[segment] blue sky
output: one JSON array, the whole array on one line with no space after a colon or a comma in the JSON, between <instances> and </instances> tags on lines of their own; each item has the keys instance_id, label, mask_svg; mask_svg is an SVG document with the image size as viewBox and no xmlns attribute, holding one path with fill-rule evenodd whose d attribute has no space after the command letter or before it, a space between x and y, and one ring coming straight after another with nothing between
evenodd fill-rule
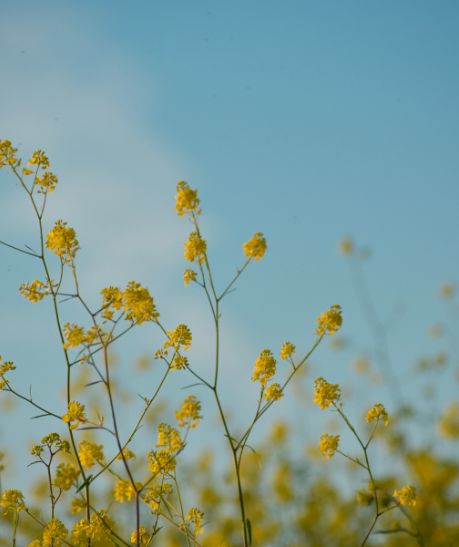
<instances>
[{"instance_id":1,"label":"blue sky","mask_svg":"<svg viewBox=\"0 0 459 547\"><path fill-rule=\"evenodd\" d=\"M344 335L354 341L354 349L370 347L369 331L355 298L348 268L336 252L336 242L346 234L373 251L366 268L370 290L383 319L404 310L391 332L391 354L402 384L411 382L413 363L418 356L438 349L426 335L428 324L443 317L436 290L445 279L457 280L459 218L458 147L459 89L458 4L454 2L306 2L184 2L44 2L17 2L1 10L0 41L3 50L0 78L0 136L15 141L26 156L36 147L46 149L62 182L49 203L49 224L61 216L77 229L82 249L79 265L89 299L95 299L100 287L136 279L149 286L167 323L188 322L195 333L195 358L205 370L211 355L208 315L204 299L191 288L184 289L180 277L185 264L180 250L189 226L175 215L173 203L176 182L182 178L199 189L203 207L203 225L222 284L242 261L241 245L258 229L266 234L270 250L265 260L250 269L224 308L226 404L248 408L253 394L249 380L253 360L264 346L276 351L286 337L305 349L312 343L315 316L335 301L344 307ZM0 354L21 363L17 376L27 392L29 380L42 397L62 383L44 375L45 364L60 359L50 346L44 324L49 308L32 306L16 295L19 282L39 276L28 260L0 248L1 310ZM0 238L19 244L33 240L32 214L18 188L4 174L0 175ZM335 381L348 381L352 351L336 354L326 347L317 354L315 370ZM159 338L146 330L127 345L129 352L151 352ZM303 402L285 400L279 412L295 416ZM391 395L376 385L374 398L384 400ZM452 397L457 387L443 387ZM12 433L3 423L1 433Z\"/></svg>"}]
</instances>

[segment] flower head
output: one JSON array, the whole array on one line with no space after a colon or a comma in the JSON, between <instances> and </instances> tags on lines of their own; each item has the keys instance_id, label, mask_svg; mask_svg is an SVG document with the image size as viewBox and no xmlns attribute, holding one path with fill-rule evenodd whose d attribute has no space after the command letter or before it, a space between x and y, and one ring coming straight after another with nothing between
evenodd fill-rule
<instances>
[{"instance_id":1,"label":"flower head","mask_svg":"<svg viewBox=\"0 0 459 547\"><path fill-rule=\"evenodd\" d=\"M122 295L123 308L126 313L126 319L130 320L137 324L140 324L146 321L154 321L160 316L156 308L154 302L147 288L134 281L130 281L127 286Z\"/></svg>"},{"instance_id":2,"label":"flower head","mask_svg":"<svg viewBox=\"0 0 459 547\"><path fill-rule=\"evenodd\" d=\"M22 492L18 490L14 489L7 489L2 492L0 499L0 508L4 510L3 515L6 515L10 512L18 512L25 509L24 496Z\"/></svg>"},{"instance_id":3,"label":"flower head","mask_svg":"<svg viewBox=\"0 0 459 547\"><path fill-rule=\"evenodd\" d=\"M260 353L256 360L254 365L252 377L252 381L260 381L261 385L266 385L270 378L275 375L276 369L276 360L273 356L272 352L268 349L263 349Z\"/></svg>"},{"instance_id":4,"label":"flower head","mask_svg":"<svg viewBox=\"0 0 459 547\"><path fill-rule=\"evenodd\" d=\"M150 542L151 537L147 530L144 526L140 526L138 532L134 530L131 535L130 540L132 544L137 544L137 540L139 540L140 545L143 546L147 546Z\"/></svg>"},{"instance_id":5,"label":"flower head","mask_svg":"<svg viewBox=\"0 0 459 547\"><path fill-rule=\"evenodd\" d=\"M66 539L68 534L68 531L63 523L58 519L54 518L48 522L43 531L42 541L43 547L60 547Z\"/></svg>"},{"instance_id":6,"label":"flower head","mask_svg":"<svg viewBox=\"0 0 459 547\"><path fill-rule=\"evenodd\" d=\"M324 312L317 317L317 323L316 334L320 335L327 334L332 335L340 329L342 325L342 313L340 305L335 304L330 307L330 309Z\"/></svg>"},{"instance_id":7,"label":"flower head","mask_svg":"<svg viewBox=\"0 0 459 547\"><path fill-rule=\"evenodd\" d=\"M21 283L19 290L20 294L31 302L35 303L43 299L50 292L47 284L39 280L36 279L29 283Z\"/></svg>"},{"instance_id":8,"label":"flower head","mask_svg":"<svg viewBox=\"0 0 459 547\"><path fill-rule=\"evenodd\" d=\"M279 383L274 383L267 387L264 393L264 396L267 401L273 401L278 400L283 397L283 391Z\"/></svg>"},{"instance_id":9,"label":"flower head","mask_svg":"<svg viewBox=\"0 0 459 547\"><path fill-rule=\"evenodd\" d=\"M85 413L85 406L77 401L70 401L68 404L68 409L67 413L62 416L62 420L70 425L70 429L75 429L82 423L86 422L87 420Z\"/></svg>"},{"instance_id":10,"label":"flower head","mask_svg":"<svg viewBox=\"0 0 459 547\"><path fill-rule=\"evenodd\" d=\"M57 220L52 230L47 235L46 244L47 248L61 258L64 263L72 263L79 248L79 244L77 239L75 230L67 225L68 224L61 220Z\"/></svg>"},{"instance_id":11,"label":"flower head","mask_svg":"<svg viewBox=\"0 0 459 547\"><path fill-rule=\"evenodd\" d=\"M204 530L202 525L203 521L204 513L195 507L189 509L186 520L190 521L194 526L194 535L202 534Z\"/></svg>"},{"instance_id":12,"label":"flower head","mask_svg":"<svg viewBox=\"0 0 459 547\"><path fill-rule=\"evenodd\" d=\"M315 390L314 393L314 403L320 406L321 411L339 400L341 396L341 390L339 384L332 384L327 382L324 378L320 377L315 380L314 385Z\"/></svg>"},{"instance_id":13,"label":"flower head","mask_svg":"<svg viewBox=\"0 0 459 547\"><path fill-rule=\"evenodd\" d=\"M87 469L91 468L96 462L103 462L104 458L103 449L103 445L98 445L85 440L82 440L79 445L78 453L82 466Z\"/></svg>"},{"instance_id":14,"label":"flower head","mask_svg":"<svg viewBox=\"0 0 459 547\"><path fill-rule=\"evenodd\" d=\"M186 269L183 274L183 278L185 286L189 285L193 280L193 282L196 281L197 277L197 272L191 269Z\"/></svg>"},{"instance_id":15,"label":"flower head","mask_svg":"<svg viewBox=\"0 0 459 547\"><path fill-rule=\"evenodd\" d=\"M384 405L380 403L375 403L373 407L368 410L366 417L366 422L370 423L374 421L382 421L386 427L389 421L389 417Z\"/></svg>"},{"instance_id":16,"label":"flower head","mask_svg":"<svg viewBox=\"0 0 459 547\"><path fill-rule=\"evenodd\" d=\"M185 398L180 409L175 414L179 427L185 427L196 428L198 424L200 419L202 419L201 410L201 403L194 395L190 395Z\"/></svg>"},{"instance_id":17,"label":"flower head","mask_svg":"<svg viewBox=\"0 0 459 547\"><path fill-rule=\"evenodd\" d=\"M319 447L321 452L327 460L331 459L331 458L335 453L338 448L340 436L339 435L333 436L325 433L321 435L320 439L320 443Z\"/></svg>"},{"instance_id":18,"label":"flower head","mask_svg":"<svg viewBox=\"0 0 459 547\"><path fill-rule=\"evenodd\" d=\"M177 192L175 197L176 207L177 214L184 217L185 213L189 213L193 212L200 215L199 205L200 201L198 197L198 193L196 189L191 189L188 184L184 181L180 181L177 185Z\"/></svg>"},{"instance_id":19,"label":"flower head","mask_svg":"<svg viewBox=\"0 0 459 547\"><path fill-rule=\"evenodd\" d=\"M410 485L407 485L398 490L394 491L393 495L398 501L402 505L415 507L417 501L416 498L416 492L414 487Z\"/></svg>"},{"instance_id":20,"label":"flower head","mask_svg":"<svg viewBox=\"0 0 459 547\"><path fill-rule=\"evenodd\" d=\"M244 253L249 260L254 258L257 262L263 257L266 251L267 247L266 240L261 232L256 232L250 240L243 244L243 249Z\"/></svg>"},{"instance_id":21,"label":"flower head","mask_svg":"<svg viewBox=\"0 0 459 547\"><path fill-rule=\"evenodd\" d=\"M11 141L7 140L0 140L0 169L5 166L9 165L13 167L17 166L20 163L16 156L17 149L13 147Z\"/></svg>"},{"instance_id":22,"label":"flower head","mask_svg":"<svg viewBox=\"0 0 459 547\"><path fill-rule=\"evenodd\" d=\"M286 341L282 346L280 352L280 357L282 360L286 360L290 358L295 352L296 348L295 345L288 341Z\"/></svg>"},{"instance_id":23,"label":"flower head","mask_svg":"<svg viewBox=\"0 0 459 547\"><path fill-rule=\"evenodd\" d=\"M62 490L69 490L75 482L80 472L76 467L71 464L61 463L56 467L56 474L54 482L55 485Z\"/></svg>"},{"instance_id":24,"label":"flower head","mask_svg":"<svg viewBox=\"0 0 459 547\"><path fill-rule=\"evenodd\" d=\"M198 232L191 232L187 240L184 245L184 256L187 261L193 262L197 259L200 264L205 261L205 256L207 249L207 245L206 241L202 238Z\"/></svg>"}]
</instances>

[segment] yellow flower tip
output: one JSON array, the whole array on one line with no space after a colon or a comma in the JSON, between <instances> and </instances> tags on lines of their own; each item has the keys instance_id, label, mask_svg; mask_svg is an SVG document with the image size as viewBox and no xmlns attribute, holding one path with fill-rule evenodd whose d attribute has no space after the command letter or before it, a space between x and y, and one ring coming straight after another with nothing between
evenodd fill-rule
<instances>
[{"instance_id":1,"label":"yellow flower tip","mask_svg":"<svg viewBox=\"0 0 459 547\"><path fill-rule=\"evenodd\" d=\"M64 524L58 519L54 518L48 522L43 531L42 541L44 546L51 546L60 547L67 538L68 534L68 531Z\"/></svg>"},{"instance_id":2,"label":"yellow flower tip","mask_svg":"<svg viewBox=\"0 0 459 547\"><path fill-rule=\"evenodd\" d=\"M407 485L398 490L394 490L393 497L396 498L400 505L409 506L414 507L417 502L416 491L414 487L410 485Z\"/></svg>"},{"instance_id":3,"label":"yellow flower tip","mask_svg":"<svg viewBox=\"0 0 459 547\"><path fill-rule=\"evenodd\" d=\"M129 481L122 480L118 480L115 485L113 492L113 496L116 501L120 503L124 503L126 501L132 501L135 497L135 491L132 485Z\"/></svg>"},{"instance_id":4,"label":"yellow flower tip","mask_svg":"<svg viewBox=\"0 0 459 547\"><path fill-rule=\"evenodd\" d=\"M314 403L320 406L318 407L322 410L327 408L334 403L339 402L341 395L341 390L339 384L332 384L327 382L324 378L320 377L315 380L314 385Z\"/></svg>"},{"instance_id":5,"label":"yellow flower tip","mask_svg":"<svg viewBox=\"0 0 459 547\"><path fill-rule=\"evenodd\" d=\"M197 278L197 272L191 269L186 269L183 274L183 279L185 286L188 286L191 282L195 282Z\"/></svg>"},{"instance_id":6,"label":"yellow flower tip","mask_svg":"<svg viewBox=\"0 0 459 547\"><path fill-rule=\"evenodd\" d=\"M23 493L19 490L13 489L8 489L1 492L0 503L0 507L3 511L3 515L6 516L10 512L14 513L15 512L17 513L24 509L25 509L24 497Z\"/></svg>"},{"instance_id":7,"label":"yellow flower tip","mask_svg":"<svg viewBox=\"0 0 459 547\"><path fill-rule=\"evenodd\" d=\"M204 513L195 507L189 509L186 518L186 520L190 521L194 526L194 535L202 534L204 531L203 527L203 523Z\"/></svg>"},{"instance_id":8,"label":"yellow flower tip","mask_svg":"<svg viewBox=\"0 0 459 547\"><path fill-rule=\"evenodd\" d=\"M68 409L67 413L62 416L62 420L66 423L70 423L70 429L76 429L80 423L83 423L87 421L85 414L85 406L77 401L70 401L68 404Z\"/></svg>"},{"instance_id":9,"label":"yellow flower tip","mask_svg":"<svg viewBox=\"0 0 459 547\"><path fill-rule=\"evenodd\" d=\"M54 484L59 488L66 491L70 489L76 481L80 471L75 467L71 464L61 463L56 467L56 476L54 480Z\"/></svg>"},{"instance_id":10,"label":"yellow flower tip","mask_svg":"<svg viewBox=\"0 0 459 547\"><path fill-rule=\"evenodd\" d=\"M147 546L150 542L151 537L147 530L144 526L140 526L138 532L134 530L131 535L130 540L132 544L137 544L138 540L139 540L141 546Z\"/></svg>"},{"instance_id":11,"label":"yellow flower tip","mask_svg":"<svg viewBox=\"0 0 459 547\"><path fill-rule=\"evenodd\" d=\"M184 245L184 258L190 262L194 262L197 258L198 263L202 264L205 260L207 249L207 244L205 240L200 236L198 232L191 232L187 240Z\"/></svg>"},{"instance_id":12,"label":"yellow flower tip","mask_svg":"<svg viewBox=\"0 0 459 547\"><path fill-rule=\"evenodd\" d=\"M19 165L20 161L16 156L17 149L13 147L11 141L6 139L4 140L0 140L0 169L7 166L15 167Z\"/></svg>"},{"instance_id":13,"label":"yellow flower tip","mask_svg":"<svg viewBox=\"0 0 459 547\"><path fill-rule=\"evenodd\" d=\"M181 408L175 414L179 427L183 427L196 428L199 422L202 417L200 413L201 411L201 404L199 400L193 395L188 395L183 402Z\"/></svg>"},{"instance_id":14,"label":"yellow flower tip","mask_svg":"<svg viewBox=\"0 0 459 547\"><path fill-rule=\"evenodd\" d=\"M46 247L55 254L61 258L63 262L68 264L72 263L76 255L76 253L79 249L79 244L77 239L75 230L67 225L63 220L58 220L51 231L47 234L46 243Z\"/></svg>"},{"instance_id":15,"label":"yellow flower tip","mask_svg":"<svg viewBox=\"0 0 459 547\"><path fill-rule=\"evenodd\" d=\"M366 415L366 420L368 424L375 421L382 421L385 426L387 426L389 422L389 417L384 405L380 403L376 403L373 407L369 409Z\"/></svg>"},{"instance_id":16,"label":"yellow flower tip","mask_svg":"<svg viewBox=\"0 0 459 547\"><path fill-rule=\"evenodd\" d=\"M272 352L268 349L263 349L260 353L258 357L255 362L252 377L251 376L252 381L260 381L261 385L266 385L270 379L275 374L276 370L276 360L273 356Z\"/></svg>"},{"instance_id":17,"label":"yellow flower tip","mask_svg":"<svg viewBox=\"0 0 459 547\"><path fill-rule=\"evenodd\" d=\"M332 458L338 448L340 436L339 435L333 436L325 433L321 435L320 440L319 447L321 452L326 459L329 460Z\"/></svg>"},{"instance_id":18,"label":"yellow flower tip","mask_svg":"<svg viewBox=\"0 0 459 547\"><path fill-rule=\"evenodd\" d=\"M188 184L188 183L184 181L179 181L176 188L177 192L175 198L175 204L177 213L179 216L183 216L187 213L194 213L198 215L202 212L199 208L200 201L198 197L198 193L196 189L191 189Z\"/></svg>"},{"instance_id":19,"label":"yellow flower tip","mask_svg":"<svg viewBox=\"0 0 459 547\"><path fill-rule=\"evenodd\" d=\"M103 445L98 445L85 440L82 440L79 445L78 453L82 466L87 469L91 468L96 462L103 462L104 458L103 449Z\"/></svg>"},{"instance_id":20,"label":"yellow flower tip","mask_svg":"<svg viewBox=\"0 0 459 547\"><path fill-rule=\"evenodd\" d=\"M250 240L243 244L242 248L243 248L244 253L249 260L254 258L257 262L263 257L266 252L267 248L267 243L265 238L261 232L256 232Z\"/></svg>"},{"instance_id":21,"label":"yellow flower tip","mask_svg":"<svg viewBox=\"0 0 459 547\"><path fill-rule=\"evenodd\" d=\"M354 245L353 241L349 238L344 238L339 241L338 246L338 250L340 254L344 255L348 255L352 253L354 249Z\"/></svg>"},{"instance_id":22,"label":"yellow flower tip","mask_svg":"<svg viewBox=\"0 0 459 547\"><path fill-rule=\"evenodd\" d=\"M44 283L36 279L29 283L21 283L19 287L19 291L22 296L30 301L30 302L35 303L41 301L44 297L50 293L49 287L47 283Z\"/></svg>"},{"instance_id":23,"label":"yellow flower tip","mask_svg":"<svg viewBox=\"0 0 459 547\"><path fill-rule=\"evenodd\" d=\"M332 335L337 332L338 332L342 325L343 320L341 306L337 304L333 304L326 312L324 312L317 317L317 321L316 334L321 335L327 334Z\"/></svg>"},{"instance_id":24,"label":"yellow flower tip","mask_svg":"<svg viewBox=\"0 0 459 547\"><path fill-rule=\"evenodd\" d=\"M279 383L274 383L268 387L264 392L264 396L267 401L274 401L278 400L283 397L284 394L282 389Z\"/></svg>"},{"instance_id":25,"label":"yellow flower tip","mask_svg":"<svg viewBox=\"0 0 459 547\"><path fill-rule=\"evenodd\" d=\"M286 360L293 356L294 352L295 353L296 349L295 345L288 341L286 341L282 346L280 352L280 356L281 360Z\"/></svg>"},{"instance_id":26,"label":"yellow flower tip","mask_svg":"<svg viewBox=\"0 0 459 547\"><path fill-rule=\"evenodd\" d=\"M159 313L156 308L154 301L147 288L134 281L130 281L122 294L122 305L126 314L125 318L136 324L140 324L147 321L154 321L159 317Z\"/></svg>"}]
</instances>

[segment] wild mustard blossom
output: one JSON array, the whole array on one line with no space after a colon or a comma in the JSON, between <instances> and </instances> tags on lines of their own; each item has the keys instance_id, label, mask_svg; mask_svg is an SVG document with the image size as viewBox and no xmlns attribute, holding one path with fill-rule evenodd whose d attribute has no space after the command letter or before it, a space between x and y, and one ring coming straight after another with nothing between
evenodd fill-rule
<instances>
[{"instance_id":1,"label":"wild mustard blossom","mask_svg":"<svg viewBox=\"0 0 459 547\"><path fill-rule=\"evenodd\" d=\"M53 432L45 436L41 439L41 443L33 446L31 451L32 455L39 457L42 453L45 447L51 452L55 453L60 452L69 453L70 449L70 446L67 440L62 439L58 433Z\"/></svg>"},{"instance_id":2,"label":"wild mustard blossom","mask_svg":"<svg viewBox=\"0 0 459 547\"><path fill-rule=\"evenodd\" d=\"M173 454L181 450L184 446L183 442L178 431L171 426L165 423L159 423L157 429L157 440L156 447L161 448L169 453Z\"/></svg>"},{"instance_id":3,"label":"wild mustard blossom","mask_svg":"<svg viewBox=\"0 0 459 547\"><path fill-rule=\"evenodd\" d=\"M80 345L87 341L87 337L85 331L83 327L75 324L66 323L63 329L66 340L64 344L64 348L67 349L79 346Z\"/></svg>"},{"instance_id":4,"label":"wild mustard blossom","mask_svg":"<svg viewBox=\"0 0 459 547\"><path fill-rule=\"evenodd\" d=\"M165 475L173 473L176 467L176 460L174 455L168 450L161 450L157 451L152 451L147 454L149 465L149 469L154 476L161 474Z\"/></svg>"},{"instance_id":5,"label":"wild mustard blossom","mask_svg":"<svg viewBox=\"0 0 459 547\"><path fill-rule=\"evenodd\" d=\"M147 530L144 526L139 526L139 530L137 534L137 530L134 530L131 535L130 540L132 544L137 544L138 538L141 546L145 546L149 545L151 537Z\"/></svg>"},{"instance_id":6,"label":"wild mustard blossom","mask_svg":"<svg viewBox=\"0 0 459 547\"><path fill-rule=\"evenodd\" d=\"M393 497L396 498L401 505L414 507L417 502L416 495L416 491L414 487L410 485L407 485L398 490L394 490Z\"/></svg>"},{"instance_id":7,"label":"wild mustard blossom","mask_svg":"<svg viewBox=\"0 0 459 547\"><path fill-rule=\"evenodd\" d=\"M58 519L54 518L48 522L43 531L42 542L43 547L60 547L67 538L68 536L68 531L64 524Z\"/></svg>"},{"instance_id":8,"label":"wild mustard blossom","mask_svg":"<svg viewBox=\"0 0 459 547\"><path fill-rule=\"evenodd\" d=\"M59 488L66 491L70 489L76 481L80 472L73 464L60 463L56 469L56 473L54 481L54 484Z\"/></svg>"},{"instance_id":9,"label":"wild mustard blossom","mask_svg":"<svg viewBox=\"0 0 459 547\"><path fill-rule=\"evenodd\" d=\"M191 346L192 339L192 335L191 331L188 326L183 324L179 324L175 329L167 332L168 338L164 345L165 349L172 347L177 351L182 350L188 350Z\"/></svg>"},{"instance_id":10,"label":"wild mustard blossom","mask_svg":"<svg viewBox=\"0 0 459 547\"><path fill-rule=\"evenodd\" d=\"M280 356L281 360L286 360L293 356L296 350L296 348L294 344L288 341L286 341L282 346L280 352Z\"/></svg>"},{"instance_id":11,"label":"wild mustard blossom","mask_svg":"<svg viewBox=\"0 0 459 547\"><path fill-rule=\"evenodd\" d=\"M183 216L187 213L194 213L198 215L202 212L199 208L200 201L198 197L198 193L196 189L191 189L188 184L188 183L184 181L179 181L176 188L177 192L175 198L176 205L176 209L178 216Z\"/></svg>"},{"instance_id":12,"label":"wild mustard blossom","mask_svg":"<svg viewBox=\"0 0 459 547\"><path fill-rule=\"evenodd\" d=\"M332 384L327 382L324 378L320 377L315 380L314 385L315 390L314 393L314 403L320 406L321 411L322 410L327 408L334 403L340 400L341 394L341 390L339 384Z\"/></svg>"},{"instance_id":13,"label":"wild mustard blossom","mask_svg":"<svg viewBox=\"0 0 459 547\"><path fill-rule=\"evenodd\" d=\"M389 417L384 405L380 403L376 403L372 408L368 410L366 417L366 422L370 423L374 421L382 421L386 427L389 421Z\"/></svg>"},{"instance_id":14,"label":"wild mustard blossom","mask_svg":"<svg viewBox=\"0 0 459 547\"><path fill-rule=\"evenodd\" d=\"M122 308L123 304L123 294L121 290L117 287L108 286L110 287L102 288L101 293L103 298L102 309L103 307L102 316L106 319L112 319L114 311L118 311Z\"/></svg>"},{"instance_id":15,"label":"wild mustard blossom","mask_svg":"<svg viewBox=\"0 0 459 547\"><path fill-rule=\"evenodd\" d=\"M134 459L136 458L136 454L128 448L126 446L122 451L122 456L121 453L119 453L116 458L117 461L122 461L124 456L124 458L125 460Z\"/></svg>"},{"instance_id":16,"label":"wild mustard blossom","mask_svg":"<svg viewBox=\"0 0 459 547\"><path fill-rule=\"evenodd\" d=\"M30 301L30 302L35 303L41 301L44 297L50 293L50 291L47 283L43 283L42 281L36 279L29 283L22 283L19 287L19 291L22 296Z\"/></svg>"},{"instance_id":17,"label":"wild mustard blossom","mask_svg":"<svg viewBox=\"0 0 459 547\"><path fill-rule=\"evenodd\" d=\"M84 440L79 443L79 448L78 452L81 463L84 468L88 469L92 467L96 462L101 463L104 459L103 449L103 445L98 445L88 441Z\"/></svg>"},{"instance_id":18,"label":"wild mustard blossom","mask_svg":"<svg viewBox=\"0 0 459 547\"><path fill-rule=\"evenodd\" d=\"M181 407L175 414L179 427L183 427L196 428L198 424L200 419L202 419L201 410L201 404L199 400L193 395L188 395L182 403Z\"/></svg>"},{"instance_id":19,"label":"wild mustard blossom","mask_svg":"<svg viewBox=\"0 0 459 547\"><path fill-rule=\"evenodd\" d=\"M79 243L77 239L75 230L67 225L67 223L61 220L57 220L52 230L47 234L46 243L46 247L60 257L64 263L69 264L75 259L76 253L79 249Z\"/></svg>"},{"instance_id":20,"label":"wild mustard blossom","mask_svg":"<svg viewBox=\"0 0 459 547\"><path fill-rule=\"evenodd\" d=\"M248 259L254 259L257 261L261 260L266 252L267 246L266 240L261 232L256 232L250 240L243 244L242 248L244 253Z\"/></svg>"},{"instance_id":21,"label":"wild mustard blossom","mask_svg":"<svg viewBox=\"0 0 459 547\"><path fill-rule=\"evenodd\" d=\"M140 324L146 321L154 321L159 317L159 313L157 311L153 300L147 288L134 281L130 281L123 293L123 308L126 313L126 319L131 321L136 324Z\"/></svg>"},{"instance_id":22,"label":"wild mustard blossom","mask_svg":"<svg viewBox=\"0 0 459 547\"><path fill-rule=\"evenodd\" d=\"M204 529L203 528L203 521L204 513L195 507L189 509L187 514L186 519L192 523L194 527L194 535L196 536L203 533Z\"/></svg>"},{"instance_id":23,"label":"wild mustard blossom","mask_svg":"<svg viewBox=\"0 0 459 547\"><path fill-rule=\"evenodd\" d=\"M4 377L5 374L10 371L17 369L12 361L3 361L2 357L0 355L0 390L1 390L5 389L8 385L8 381Z\"/></svg>"},{"instance_id":24,"label":"wild mustard blossom","mask_svg":"<svg viewBox=\"0 0 459 547\"><path fill-rule=\"evenodd\" d=\"M86 503L84 499L82 498L73 498L71 502L71 507L70 507L72 515L73 514L77 514L83 512L86 508Z\"/></svg>"},{"instance_id":25,"label":"wild mustard blossom","mask_svg":"<svg viewBox=\"0 0 459 547\"><path fill-rule=\"evenodd\" d=\"M101 511L92 513L90 523L87 519L83 519L73 525L71 540L75 547L86 547L88 543L88 540L91 540L95 546L99 547L112 544L111 540L110 529L114 529L114 522L110 519L105 511Z\"/></svg>"},{"instance_id":26,"label":"wild mustard blossom","mask_svg":"<svg viewBox=\"0 0 459 547\"><path fill-rule=\"evenodd\" d=\"M265 389L264 396L267 401L273 401L278 400L283 397L284 394L282 389L279 383L274 383L269 386Z\"/></svg>"},{"instance_id":27,"label":"wild mustard blossom","mask_svg":"<svg viewBox=\"0 0 459 547\"><path fill-rule=\"evenodd\" d=\"M17 149L13 147L11 141L7 140L0 140L0 169L6 166L16 167L20 163L16 156Z\"/></svg>"},{"instance_id":28,"label":"wild mustard blossom","mask_svg":"<svg viewBox=\"0 0 459 547\"><path fill-rule=\"evenodd\" d=\"M255 362L252 377L251 376L252 381L259 381L264 387L272 377L276 372L276 360L273 356L272 352L268 349L263 349L260 353Z\"/></svg>"},{"instance_id":29,"label":"wild mustard blossom","mask_svg":"<svg viewBox=\"0 0 459 547\"><path fill-rule=\"evenodd\" d=\"M124 503L126 501L132 501L135 497L135 491L132 485L129 481L122 480L118 480L115 485L113 492L113 496L116 501L120 503Z\"/></svg>"},{"instance_id":30,"label":"wild mustard blossom","mask_svg":"<svg viewBox=\"0 0 459 547\"><path fill-rule=\"evenodd\" d=\"M37 149L33 153L28 163L29 166L36 166L40 167L44 169L48 169L50 166L49 160L46 154L41 150Z\"/></svg>"},{"instance_id":31,"label":"wild mustard blossom","mask_svg":"<svg viewBox=\"0 0 459 547\"><path fill-rule=\"evenodd\" d=\"M183 278L185 286L189 285L191 282L195 282L197 279L197 272L191 269L185 269L184 273L183 274Z\"/></svg>"},{"instance_id":32,"label":"wild mustard blossom","mask_svg":"<svg viewBox=\"0 0 459 547\"><path fill-rule=\"evenodd\" d=\"M62 416L62 420L66 423L70 424L70 429L76 429L80 424L86 422L87 420L85 413L85 406L77 401L70 401L68 404L68 409L67 413Z\"/></svg>"},{"instance_id":33,"label":"wild mustard blossom","mask_svg":"<svg viewBox=\"0 0 459 547\"><path fill-rule=\"evenodd\" d=\"M320 335L327 334L331 336L335 333L341 328L342 324L342 313L340 305L334 304L325 312L324 312L317 317L317 323L316 334Z\"/></svg>"},{"instance_id":34,"label":"wild mustard blossom","mask_svg":"<svg viewBox=\"0 0 459 547\"><path fill-rule=\"evenodd\" d=\"M319 447L321 452L328 461L335 453L338 448L340 436L338 435L334 436L325 433L321 435Z\"/></svg>"},{"instance_id":35,"label":"wild mustard blossom","mask_svg":"<svg viewBox=\"0 0 459 547\"><path fill-rule=\"evenodd\" d=\"M207 249L207 244L205 240L198 234L200 233L193 231L195 232L191 232L187 240L184 245L184 255L185 259L191 262L197 260L199 264L204 262Z\"/></svg>"},{"instance_id":36,"label":"wild mustard blossom","mask_svg":"<svg viewBox=\"0 0 459 547\"><path fill-rule=\"evenodd\" d=\"M19 512L25 508L24 497L23 493L19 490L13 489L7 489L2 492L0 499L0 507L3 511L3 515L6 516L10 512Z\"/></svg>"}]
</instances>

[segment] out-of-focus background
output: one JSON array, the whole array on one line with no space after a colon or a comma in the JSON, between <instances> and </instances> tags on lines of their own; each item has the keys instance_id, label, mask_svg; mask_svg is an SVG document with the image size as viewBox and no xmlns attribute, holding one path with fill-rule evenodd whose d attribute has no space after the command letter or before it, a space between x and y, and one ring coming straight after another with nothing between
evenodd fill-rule
<instances>
[{"instance_id":1,"label":"out-of-focus background","mask_svg":"<svg viewBox=\"0 0 459 547\"><path fill-rule=\"evenodd\" d=\"M253 362L261 349L268 347L276 353L287 338L304 353L314 341L315 317L335 302L343 305L343 331L319 347L303 378L260 425L260 431L281 416L297 425L301 444L317 443L326 416L312 405L312 380L319 375L344 386L347 409L358 418L370 403L384 402L389 412L400 403L421 405L428 418L408 431L412 443L428 442L436 431L432 421L457 395L457 297L453 290L458 279L459 129L459 6L455 1L317 2L184 2L61 2L5 2L0 9L0 138L10 138L25 158L36 148L44 148L61 183L50 197L46 228L61 217L76 229L81 247L77 260L83 294L96 306L100 288L136 279L150 288L166 326L187 323L195 334L190 361L204 374L212 367L213 333L207 303L197 287L184 287L182 246L191 226L174 211L175 184L182 178L199 189L203 212L202 225L219 285L223 287L243 261L241 244L261 230L269 241L266 258L248 268L222 310L224 403L241 427L255 406L256 388L250 380ZM18 294L19 283L42 275L32 259L0 247L0 355L16 362L15 385L63 415L66 406L60 394L66 373L48 301L32 305ZM35 412L18 402L10 415L6 411L12 400L0 393L0 448L15 449L9 465L19 488L27 483L28 446L57 425L27 420ZM152 326L144 326L117 347L117 382L145 396L156 377L152 355L163 339ZM37 244L33 211L14 179L3 171L0 175L0 239L19 246ZM178 372L164 394L174 408L190 378ZM195 453L212 440L212 427L198 431L188 444ZM202 393L207 424L218 423L210 399ZM134 397L122 421L127 430L140 405ZM339 253L340 240L353 240L352 254ZM69 304L67 320L76 321L81 317ZM147 356L152 362L139 369L138 356Z\"/></svg>"}]
</instances>

